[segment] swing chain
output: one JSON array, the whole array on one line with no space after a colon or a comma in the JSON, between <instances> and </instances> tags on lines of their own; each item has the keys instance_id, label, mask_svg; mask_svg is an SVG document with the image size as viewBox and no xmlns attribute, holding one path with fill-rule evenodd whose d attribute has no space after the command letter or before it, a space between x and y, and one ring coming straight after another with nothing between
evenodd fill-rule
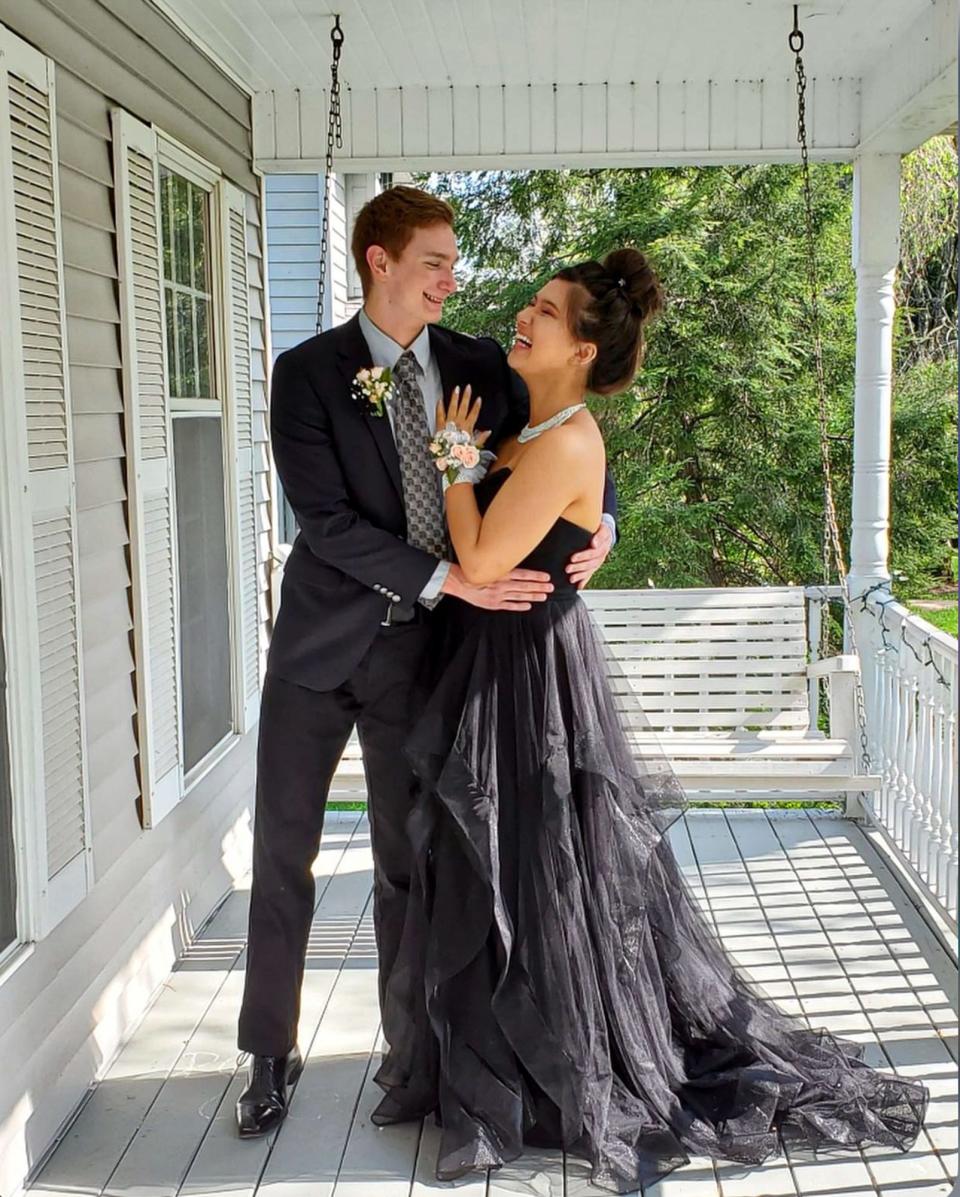
<instances>
[{"instance_id":1,"label":"swing chain","mask_svg":"<svg viewBox=\"0 0 960 1197\"><path fill-rule=\"evenodd\" d=\"M332 49L330 94L325 162L323 209L320 250L316 331L318 335L322 330L327 268L331 192L334 146L342 149L342 124L340 94L339 65L344 38L339 15L335 13L335 24L331 32Z\"/></svg>"},{"instance_id":2,"label":"swing chain","mask_svg":"<svg viewBox=\"0 0 960 1197\"><path fill-rule=\"evenodd\" d=\"M798 5L794 5L794 27L788 38L789 47L794 54L797 82L798 116L797 134L801 149L805 219L806 250L817 391L821 462L824 484L824 530L822 553L824 584L829 584L830 558L832 553L841 591L844 609L844 622L852 651L859 658L852 608L834 499L828 431L828 418L819 309L819 288L813 215L813 204L806 125L806 78L801 53L805 41L799 26ZM855 676L855 705L859 733L862 773L869 774L871 769L861 663L861 669ZM825 658L827 649L828 619L821 620L821 656Z\"/></svg>"}]
</instances>

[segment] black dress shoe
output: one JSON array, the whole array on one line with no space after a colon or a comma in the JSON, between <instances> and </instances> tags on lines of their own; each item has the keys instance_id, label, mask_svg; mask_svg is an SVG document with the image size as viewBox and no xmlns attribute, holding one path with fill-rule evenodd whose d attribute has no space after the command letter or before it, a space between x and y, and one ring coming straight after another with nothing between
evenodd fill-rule
<instances>
[{"instance_id":1,"label":"black dress shoe","mask_svg":"<svg viewBox=\"0 0 960 1197\"><path fill-rule=\"evenodd\" d=\"M295 1046L287 1056L253 1055L251 1062L247 1085L238 1099L236 1109L237 1122L240 1138L262 1136L274 1129L286 1116L289 1100L288 1089L296 1082L303 1070L303 1062L299 1049Z\"/></svg>"}]
</instances>

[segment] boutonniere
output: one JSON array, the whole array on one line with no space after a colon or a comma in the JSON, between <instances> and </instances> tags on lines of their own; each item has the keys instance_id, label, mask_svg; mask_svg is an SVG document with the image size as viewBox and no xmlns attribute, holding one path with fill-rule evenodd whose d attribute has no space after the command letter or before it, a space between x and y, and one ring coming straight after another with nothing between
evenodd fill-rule
<instances>
[{"instance_id":1,"label":"boutonniere","mask_svg":"<svg viewBox=\"0 0 960 1197\"><path fill-rule=\"evenodd\" d=\"M373 367L360 369L352 383L352 394L365 410L378 417L383 417L385 410L385 404L392 394L392 373L390 367Z\"/></svg>"}]
</instances>

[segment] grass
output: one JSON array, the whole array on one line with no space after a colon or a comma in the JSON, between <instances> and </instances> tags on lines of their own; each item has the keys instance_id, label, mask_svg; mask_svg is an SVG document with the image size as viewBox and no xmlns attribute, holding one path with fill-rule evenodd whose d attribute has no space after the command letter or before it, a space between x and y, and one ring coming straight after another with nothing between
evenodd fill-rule
<instances>
[{"instance_id":1,"label":"grass","mask_svg":"<svg viewBox=\"0 0 960 1197\"><path fill-rule=\"evenodd\" d=\"M729 808L738 809L760 807L796 808L801 809L809 808L827 810L837 810L842 808L843 803L836 800L798 800L770 802L751 802L748 798L741 801L693 801L688 804L692 808L708 808L712 809ZM366 810L366 802L336 801L329 801L326 809L336 811L354 811L361 812Z\"/></svg>"},{"instance_id":2,"label":"grass","mask_svg":"<svg viewBox=\"0 0 960 1197\"><path fill-rule=\"evenodd\" d=\"M949 608L939 609L918 608L908 601L907 605L910 610L938 628L955 637L958 637L958 609L956 604Z\"/></svg>"}]
</instances>

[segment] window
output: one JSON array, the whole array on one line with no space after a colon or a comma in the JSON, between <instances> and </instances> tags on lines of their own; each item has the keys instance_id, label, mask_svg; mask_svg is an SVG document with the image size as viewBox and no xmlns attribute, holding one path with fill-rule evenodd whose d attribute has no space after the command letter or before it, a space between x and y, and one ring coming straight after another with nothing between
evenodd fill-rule
<instances>
[{"instance_id":1,"label":"window","mask_svg":"<svg viewBox=\"0 0 960 1197\"><path fill-rule=\"evenodd\" d=\"M187 774L232 732L230 593L224 447L223 407L214 366L210 192L161 163L159 177L168 382L173 428L173 481L177 542L183 767Z\"/></svg>"},{"instance_id":2,"label":"window","mask_svg":"<svg viewBox=\"0 0 960 1197\"><path fill-rule=\"evenodd\" d=\"M168 346L169 393L173 400L205 399L215 402L211 364L210 325L212 298L209 258L209 199L205 189L161 165L160 173L164 292Z\"/></svg>"}]
</instances>

